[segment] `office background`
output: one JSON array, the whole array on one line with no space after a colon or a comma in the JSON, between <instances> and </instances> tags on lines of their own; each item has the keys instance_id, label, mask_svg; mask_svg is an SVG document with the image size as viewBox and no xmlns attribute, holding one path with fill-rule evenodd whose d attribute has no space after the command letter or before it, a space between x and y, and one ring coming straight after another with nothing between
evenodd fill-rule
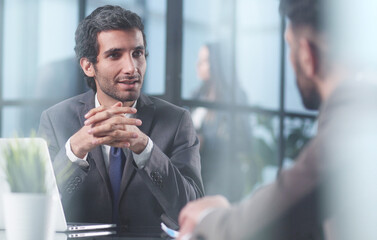
<instances>
[{"instance_id":1,"label":"office background","mask_svg":"<svg viewBox=\"0 0 377 240\"><path fill-rule=\"evenodd\" d=\"M97 7L106 4L120 5L139 14L144 21L149 53L147 71L144 83L143 91L148 94L160 97L195 112L203 112L209 115L198 119L218 119L211 130L199 129L201 135L209 132L207 137L200 136L205 144L220 137L222 141L209 146L210 151L202 154L203 170L203 175L208 175L208 187L208 194L221 193L227 195L233 201L245 196L258 186L274 179L280 166L291 164L298 151L315 133L315 113L304 110L296 86L283 37L285 22L278 14L278 0L124 0L0 0L0 137L27 136L32 129L37 129L41 112L59 101L78 94L87 90L74 54L74 33L78 22ZM202 44L217 44L219 51L217 61L222 81L218 84L225 96L215 99L198 97L197 93L203 83L197 74L198 54Z\"/></svg>"}]
</instances>

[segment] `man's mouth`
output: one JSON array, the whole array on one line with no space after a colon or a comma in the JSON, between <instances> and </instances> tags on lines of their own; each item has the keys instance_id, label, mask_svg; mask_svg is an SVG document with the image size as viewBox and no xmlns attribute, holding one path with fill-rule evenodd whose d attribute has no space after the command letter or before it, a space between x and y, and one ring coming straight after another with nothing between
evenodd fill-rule
<instances>
[{"instance_id":1,"label":"man's mouth","mask_svg":"<svg viewBox=\"0 0 377 240\"><path fill-rule=\"evenodd\" d=\"M119 81L119 83L124 84L128 84L129 85L134 84L140 81L136 79L137 80L131 80Z\"/></svg>"},{"instance_id":2,"label":"man's mouth","mask_svg":"<svg viewBox=\"0 0 377 240\"><path fill-rule=\"evenodd\" d=\"M126 80L121 80L117 82L124 90L130 90L134 89L139 82L140 82L139 79L124 79Z\"/></svg>"}]
</instances>

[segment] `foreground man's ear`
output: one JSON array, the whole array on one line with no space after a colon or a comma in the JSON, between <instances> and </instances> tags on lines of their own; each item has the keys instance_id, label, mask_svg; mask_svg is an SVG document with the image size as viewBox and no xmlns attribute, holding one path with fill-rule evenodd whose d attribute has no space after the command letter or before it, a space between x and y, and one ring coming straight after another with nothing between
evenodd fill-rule
<instances>
[{"instance_id":1,"label":"foreground man's ear","mask_svg":"<svg viewBox=\"0 0 377 240\"><path fill-rule=\"evenodd\" d=\"M309 77L313 77L314 75L318 74L319 67L318 64L318 58L316 50L311 44L308 38L302 37L299 41L299 45L298 58L299 64L300 64L304 74Z\"/></svg>"},{"instance_id":2,"label":"foreground man's ear","mask_svg":"<svg viewBox=\"0 0 377 240\"><path fill-rule=\"evenodd\" d=\"M315 44L311 42L308 38L303 37L299 39L299 44L298 49L299 47L298 55L298 60L304 74L308 77L313 77L316 75L320 75L319 57L317 49Z\"/></svg>"}]
</instances>

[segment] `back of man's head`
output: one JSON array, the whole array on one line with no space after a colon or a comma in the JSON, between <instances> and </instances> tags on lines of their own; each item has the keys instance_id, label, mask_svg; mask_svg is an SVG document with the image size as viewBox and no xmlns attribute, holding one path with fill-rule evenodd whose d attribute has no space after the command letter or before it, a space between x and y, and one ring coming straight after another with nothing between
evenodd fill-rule
<instances>
[{"instance_id":1,"label":"back of man's head","mask_svg":"<svg viewBox=\"0 0 377 240\"><path fill-rule=\"evenodd\" d=\"M333 68L333 64L330 60L329 55L329 50L330 46L328 40L328 34L325 33L325 26L324 21L325 17L323 4L325 0L280 0L280 12L283 16L287 17L289 21L285 36L290 48L290 56L291 63L295 71L297 83L305 107L309 109L318 109L323 100L327 98L329 94L329 83L334 82L329 80Z\"/></svg>"},{"instance_id":2,"label":"back of man's head","mask_svg":"<svg viewBox=\"0 0 377 240\"><path fill-rule=\"evenodd\" d=\"M323 11L322 0L280 0L280 13L288 18L293 27L298 26L306 26L310 27L314 30L319 31L323 31Z\"/></svg>"}]
</instances>

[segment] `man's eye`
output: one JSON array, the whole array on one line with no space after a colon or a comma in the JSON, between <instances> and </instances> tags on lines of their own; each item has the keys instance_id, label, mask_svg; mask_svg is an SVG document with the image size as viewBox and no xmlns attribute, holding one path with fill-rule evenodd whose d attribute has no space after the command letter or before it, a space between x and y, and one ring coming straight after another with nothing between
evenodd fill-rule
<instances>
[{"instance_id":1,"label":"man's eye","mask_svg":"<svg viewBox=\"0 0 377 240\"><path fill-rule=\"evenodd\" d=\"M109 54L108 57L112 59L115 59L120 57L120 54L116 53L111 53L113 54Z\"/></svg>"},{"instance_id":2,"label":"man's eye","mask_svg":"<svg viewBox=\"0 0 377 240\"><path fill-rule=\"evenodd\" d=\"M139 50L138 50L134 52L133 55L135 57L139 57L143 55L143 51Z\"/></svg>"}]
</instances>

